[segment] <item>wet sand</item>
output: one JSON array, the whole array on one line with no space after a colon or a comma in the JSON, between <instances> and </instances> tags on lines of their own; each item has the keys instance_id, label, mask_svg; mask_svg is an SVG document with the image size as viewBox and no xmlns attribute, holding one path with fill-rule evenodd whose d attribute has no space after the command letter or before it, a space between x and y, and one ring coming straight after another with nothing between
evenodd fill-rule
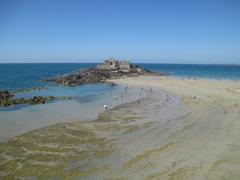
<instances>
[{"instance_id":1,"label":"wet sand","mask_svg":"<svg viewBox=\"0 0 240 180\"><path fill-rule=\"evenodd\" d=\"M138 101L124 104L101 113L95 121L89 122L60 123L52 126L32 131L12 139L6 143L0 144L0 177L4 179L18 177L38 178L71 179L238 179L240 166L240 83L232 81L208 80L199 80L162 77L137 77L114 80L114 82L146 89L147 95Z\"/></svg>"}]
</instances>

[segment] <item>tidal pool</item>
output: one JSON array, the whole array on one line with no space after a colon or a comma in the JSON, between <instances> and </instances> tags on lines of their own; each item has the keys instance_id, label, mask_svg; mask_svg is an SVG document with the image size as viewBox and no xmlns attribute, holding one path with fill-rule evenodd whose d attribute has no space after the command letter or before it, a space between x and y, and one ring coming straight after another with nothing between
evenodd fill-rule
<instances>
[{"instance_id":1,"label":"tidal pool","mask_svg":"<svg viewBox=\"0 0 240 180\"><path fill-rule=\"evenodd\" d=\"M127 88L121 85L112 87L107 84L100 85L89 85L73 87L54 86L39 90L35 90L31 92L26 92L18 93L15 97L21 97L28 98L34 96L50 96L71 97L71 99L67 99L58 101L51 102L46 104L36 105L23 105L2 109L0 111L0 141L4 141L10 138L35 129L61 122L71 122L78 121L83 122L95 120L100 112L103 112L104 110L103 106L106 105L111 108L120 104L123 103L134 101L144 96L145 92L137 88L129 87Z\"/></svg>"}]
</instances>

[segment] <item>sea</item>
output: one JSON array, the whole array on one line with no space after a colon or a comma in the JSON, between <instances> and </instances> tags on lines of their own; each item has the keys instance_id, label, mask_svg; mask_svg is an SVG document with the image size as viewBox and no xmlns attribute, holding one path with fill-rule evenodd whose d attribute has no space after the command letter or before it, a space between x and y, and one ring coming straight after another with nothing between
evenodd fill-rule
<instances>
[{"instance_id":1,"label":"sea","mask_svg":"<svg viewBox=\"0 0 240 180\"><path fill-rule=\"evenodd\" d=\"M27 63L11 64L5 63L7 64L0 64L0 90L12 90L10 91L18 90L22 90L34 87L46 86L46 83L41 81L41 80L52 77L68 74L77 70L84 68L95 67L98 63ZM240 65L215 65L181 64L158 64L142 63L138 65L153 71L165 73L170 76L191 77L202 78L219 79L240 80Z\"/></svg>"},{"instance_id":2,"label":"sea","mask_svg":"<svg viewBox=\"0 0 240 180\"><path fill-rule=\"evenodd\" d=\"M240 65L224 65L204 64L140 64L141 66L145 68L153 71L166 73L167 75L172 76L196 78L218 79L239 80L240 78Z\"/></svg>"},{"instance_id":3,"label":"sea","mask_svg":"<svg viewBox=\"0 0 240 180\"><path fill-rule=\"evenodd\" d=\"M16 97L22 97L27 98L40 95L41 96L50 96L71 97L71 99L68 98L61 100L39 105L22 105L5 108L0 108L0 141L5 141L13 137L31 130L51 125L59 122L92 121L96 119L98 114L104 111L103 105L107 105L111 108L123 103L134 101L142 97L146 94L137 88L129 87L126 92L126 87L121 85L112 87L107 84L84 85L84 86L69 87L56 85L55 83L41 81L48 78L69 74L83 68L95 67L98 63L31 63L11 64L5 63L7 64L0 64L0 90L7 90L16 94ZM203 65L181 64L145 64L138 64L147 69L158 72L162 72L170 76L194 78L224 79L231 80L240 80L240 66L236 65ZM35 87L45 87L41 89L32 89Z\"/></svg>"}]
</instances>

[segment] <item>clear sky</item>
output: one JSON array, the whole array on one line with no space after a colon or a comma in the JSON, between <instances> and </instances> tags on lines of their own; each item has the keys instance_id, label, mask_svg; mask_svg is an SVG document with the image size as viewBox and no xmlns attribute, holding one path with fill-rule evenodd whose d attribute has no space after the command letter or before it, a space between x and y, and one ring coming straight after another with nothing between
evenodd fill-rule
<instances>
[{"instance_id":1,"label":"clear sky","mask_svg":"<svg viewBox=\"0 0 240 180\"><path fill-rule=\"evenodd\" d=\"M229 63L240 64L240 0L64 0L0 0L0 63L15 62L97 62L108 57L113 57L127 59L137 62L170 63Z\"/></svg>"}]
</instances>

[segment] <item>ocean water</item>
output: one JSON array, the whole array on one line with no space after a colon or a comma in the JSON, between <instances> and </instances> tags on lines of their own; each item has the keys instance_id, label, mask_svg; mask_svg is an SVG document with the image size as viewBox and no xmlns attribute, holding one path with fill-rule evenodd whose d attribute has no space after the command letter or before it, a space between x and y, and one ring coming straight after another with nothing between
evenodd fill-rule
<instances>
[{"instance_id":1,"label":"ocean water","mask_svg":"<svg viewBox=\"0 0 240 180\"><path fill-rule=\"evenodd\" d=\"M21 90L38 86L51 86L51 83L41 82L41 80L49 77L53 77L59 75L67 74L82 68L91 67L95 67L97 63L42 63L40 64L0 64L0 90ZM139 64L145 68L154 71L166 73L170 75L176 76L193 77L205 78L224 79L231 79L233 80L240 79L240 65L203 65L181 64L148 64Z\"/></svg>"},{"instance_id":2,"label":"ocean water","mask_svg":"<svg viewBox=\"0 0 240 180\"><path fill-rule=\"evenodd\" d=\"M0 89L9 90L21 90L38 86L43 86L50 85L43 82L41 82L41 80L47 78L56 76L70 73L76 70L83 68L91 67L95 67L97 65L94 63L45 63L37 64L24 63L22 64L0 64Z\"/></svg>"},{"instance_id":3,"label":"ocean water","mask_svg":"<svg viewBox=\"0 0 240 180\"><path fill-rule=\"evenodd\" d=\"M31 106L29 105L22 105L6 108L0 108L0 141L4 141L10 138L34 129L46 126L60 122L65 122L82 121L82 122L95 120L100 112L104 111L103 106L106 104L110 108L126 102L134 101L146 94L137 88L128 88L127 93L124 86L118 86L112 87L107 84L89 85L70 87L60 86L53 83L43 82L40 80L47 78L70 73L82 68L95 67L96 63L53 63L51 64L0 64L0 90L9 90L14 92L18 92L15 97L24 97L26 98L39 95L44 96L64 96L71 97L71 99L56 101L50 103ZM154 71L163 72L173 76L195 77L206 78L240 80L240 66L201 65L188 65L166 64L139 64L147 69ZM44 89L29 91L24 91L34 87L48 87Z\"/></svg>"},{"instance_id":4,"label":"ocean water","mask_svg":"<svg viewBox=\"0 0 240 180\"><path fill-rule=\"evenodd\" d=\"M167 74L171 76L190 77L203 78L218 79L222 79L239 80L240 78L240 65L210 65L190 64L139 64L144 68L159 72L162 72Z\"/></svg>"},{"instance_id":5,"label":"ocean water","mask_svg":"<svg viewBox=\"0 0 240 180\"><path fill-rule=\"evenodd\" d=\"M130 87L125 91L125 87L120 85L112 87L107 84L99 84L69 87L57 85L54 83L43 82L40 80L47 78L70 73L80 69L80 68L95 67L97 64L0 64L0 90L9 90L15 92L17 92L15 98L21 97L28 98L34 96L58 96L71 97L71 99L66 99L38 105L21 105L5 108L0 108L0 141L4 141L10 138L35 129L61 122L65 122L82 121L80 122L92 121L96 119L98 114L104 111L104 105L107 105L110 109L120 104L134 101L144 96L145 93L138 89ZM47 87L39 90L31 90L32 87Z\"/></svg>"}]
</instances>

